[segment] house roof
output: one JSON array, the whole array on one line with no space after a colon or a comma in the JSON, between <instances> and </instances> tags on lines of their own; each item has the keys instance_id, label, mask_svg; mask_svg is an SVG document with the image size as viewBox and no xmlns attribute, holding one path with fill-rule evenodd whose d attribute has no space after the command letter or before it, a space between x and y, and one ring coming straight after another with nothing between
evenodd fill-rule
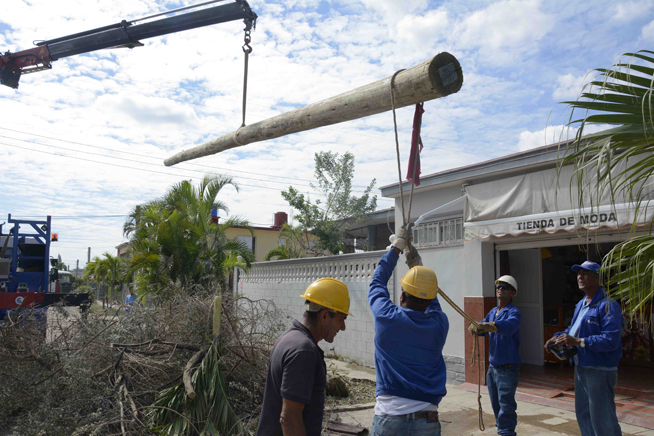
<instances>
[{"instance_id":1,"label":"house roof","mask_svg":"<svg viewBox=\"0 0 654 436\"><path fill-rule=\"evenodd\" d=\"M372 212L367 215L367 219L360 223L356 223L349 227L349 231L372 225L384 224L389 223L394 223L395 220L394 207L383 209Z\"/></svg>"},{"instance_id":2,"label":"house roof","mask_svg":"<svg viewBox=\"0 0 654 436\"><path fill-rule=\"evenodd\" d=\"M494 178L511 176L528 170L552 168L561 157L563 152L562 148L568 145L567 141L540 147L461 167L450 169L420 177L420 186L415 187L415 191L440 188L445 186L484 181ZM380 188L382 197L396 197L400 196L399 183L394 183ZM410 182L403 181L403 192L410 190Z\"/></svg>"},{"instance_id":3,"label":"house roof","mask_svg":"<svg viewBox=\"0 0 654 436\"><path fill-rule=\"evenodd\" d=\"M129 242L124 242L115 247L118 250L120 250L124 248L130 248L131 246L130 242L128 241Z\"/></svg>"}]
</instances>

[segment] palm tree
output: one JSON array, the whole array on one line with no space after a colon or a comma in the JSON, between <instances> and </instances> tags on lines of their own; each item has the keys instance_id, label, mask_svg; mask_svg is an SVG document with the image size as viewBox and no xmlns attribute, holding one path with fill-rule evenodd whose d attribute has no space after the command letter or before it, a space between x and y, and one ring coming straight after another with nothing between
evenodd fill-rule
<instances>
[{"instance_id":1,"label":"palm tree","mask_svg":"<svg viewBox=\"0 0 654 436\"><path fill-rule=\"evenodd\" d=\"M104 265L99 257L95 256L92 261L87 263L84 269L83 278L86 281L91 281L96 283L101 291L103 287L106 278L107 272ZM104 299L103 301L103 308L104 306Z\"/></svg>"},{"instance_id":2,"label":"palm tree","mask_svg":"<svg viewBox=\"0 0 654 436\"><path fill-rule=\"evenodd\" d=\"M269 262L274 256L278 260L300 258L304 256L304 252L302 248L305 246L303 240L306 236L308 238L309 233L305 231L299 226L291 226L285 223L280 232L279 237L285 241L284 244L271 249L265 256L264 260Z\"/></svg>"},{"instance_id":3,"label":"palm tree","mask_svg":"<svg viewBox=\"0 0 654 436\"><path fill-rule=\"evenodd\" d=\"M587 197L594 205L603 194L609 192L614 204L616 198L634 205L634 223L648 206L652 191L651 187L654 171L654 123L652 107L654 87L654 52L644 50L634 53L625 53L621 60L609 69L597 69L599 77L587 84L577 101L567 102L572 108L569 126L580 126L575 139L560 162L560 167L573 164L575 171L574 183L580 199ZM607 278L607 293L614 298L621 299L627 313L634 315L642 312L652 301L654 294L654 236L651 225L645 226L644 234L635 236L637 225L633 224L629 239L616 245L603 259L602 271ZM595 133L587 134L588 127L593 125L609 125L614 127ZM574 111L582 111L583 115L578 118Z\"/></svg>"},{"instance_id":4,"label":"palm tree","mask_svg":"<svg viewBox=\"0 0 654 436\"><path fill-rule=\"evenodd\" d=\"M210 212L214 209L228 213L228 207L216 198L227 184L239 188L230 177L222 176L211 177L207 176L195 187L188 180L176 184L162 197L134 209L124 226L124 234L132 239L132 260L130 266L130 276L135 276L135 282L140 291L151 292L166 298L180 289L189 289L197 284L209 290L217 286L224 288L226 284L226 272L235 265L248 268L255 258L246 244L226 235L226 230L234 226L248 226L248 222L238 217L233 217L219 224L212 224Z\"/></svg>"},{"instance_id":5,"label":"palm tree","mask_svg":"<svg viewBox=\"0 0 654 436\"><path fill-rule=\"evenodd\" d=\"M111 305L112 295L115 286L123 282L125 277L125 261L121 258L112 256L109 252L105 252L102 258L96 256L91 262L87 263L84 272L84 279L87 280L91 279L97 283L98 283L101 288L106 282L109 286L108 298Z\"/></svg>"}]
</instances>

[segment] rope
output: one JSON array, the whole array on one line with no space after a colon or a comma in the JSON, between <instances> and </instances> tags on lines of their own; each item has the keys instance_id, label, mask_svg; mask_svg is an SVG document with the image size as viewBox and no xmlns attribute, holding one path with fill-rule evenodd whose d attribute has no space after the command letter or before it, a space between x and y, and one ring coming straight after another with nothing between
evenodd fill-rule
<instances>
[{"instance_id":1,"label":"rope","mask_svg":"<svg viewBox=\"0 0 654 436\"><path fill-rule=\"evenodd\" d=\"M393 76L391 77L390 86L391 101L395 135L396 149L399 183L401 202L403 225L406 226L407 220L405 213L402 181L402 177L400 157L399 143L396 117L395 106L394 85L394 81L396 77L404 69L402 69L395 72Z\"/></svg>"},{"instance_id":2,"label":"rope","mask_svg":"<svg viewBox=\"0 0 654 436\"><path fill-rule=\"evenodd\" d=\"M391 78L390 85L391 102L392 108L398 168L398 173L403 223L405 227L410 220L413 193L415 185L415 175L419 151L416 149L408 208L408 215L405 215L403 191L403 187L398 134L395 107L394 82L396 77L402 70L397 70ZM442 291L439 287L436 292L458 313L475 327L475 331L480 327L479 323L467 314ZM481 368L479 364L478 369L478 397L479 429L485 432L485 426L483 420L483 413L481 401ZM472 367L481 362L480 357L479 336L474 334L473 350L470 363ZM411 242L409 237L407 245L411 252ZM478 358L475 359L475 352Z\"/></svg>"},{"instance_id":3,"label":"rope","mask_svg":"<svg viewBox=\"0 0 654 436\"><path fill-rule=\"evenodd\" d=\"M484 432L485 426L483 420L483 413L481 401L481 365L479 341L479 336L475 333L474 338L472 354L469 366L474 367L476 363L479 363L478 368L478 395L477 399L478 403L478 419L479 429ZM476 332L479 327L479 323L467 314L459 307L438 287L438 294L459 314L473 325Z\"/></svg>"},{"instance_id":4,"label":"rope","mask_svg":"<svg viewBox=\"0 0 654 436\"><path fill-rule=\"evenodd\" d=\"M475 335L474 347L477 353L478 371L478 395L477 399L478 403L478 423L480 431L485 431L485 425L483 421L483 413L481 401L481 367L480 352L480 348L478 344L479 336ZM474 366L474 349L473 351L473 355L471 359L471 366Z\"/></svg>"}]
</instances>

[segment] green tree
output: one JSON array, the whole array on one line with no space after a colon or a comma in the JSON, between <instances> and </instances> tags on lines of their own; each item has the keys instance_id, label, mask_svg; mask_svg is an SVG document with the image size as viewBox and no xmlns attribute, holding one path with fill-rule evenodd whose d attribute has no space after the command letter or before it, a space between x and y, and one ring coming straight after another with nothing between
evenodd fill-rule
<instances>
[{"instance_id":1,"label":"green tree","mask_svg":"<svg viewBox=\"0 0 654 436\"><path fill-rule=\"evenodd\" d=\"M634 223L647 207L652 193L651 185L654 174L654 121L652 107L654 84L654 52L645 50L635 53L625 53L621 60L609 69L597 69L599 76L584 87L583 91L577 101L567 102L572 108L569 126L578 126L576 137L559 166L573 165L576 171L570 188L577 190L578 198L593 205L608 192L615 205L616 199L635 205ZM651 225L645 226L644 235L634 235L638 225L634 224L629 238L615 246L603 259L602 270L607 280L607 293L617 299L621 299L627 314L641 313L654 297L654 238ZM596 133L588 133L589 127L594 125L609 125L613 127ZM580 117L574 112L582 112Z\"/></svg>"},{"instance_id":2,"label":"green tree","mask_svg":"<svg viewBox=\"0 0 654 436\"><path fill-rule=\"evenodd\" d=\"M124 282L126 274L126 265L123 259L105 252L102 258L96 256L91 262L87 263L84 272L84 279L87 280L91 279L100 285L101 288L106 283L109 287L108 297L111 304L114 287L120 285Z\"/></svg>"},{"instance_id":3,"label":"green tree","mask_svg":"<svg viewBox=\"0 0 654 436\"><path fill-rule=\"evenodd\" d=\"M363 221L368 213L372 212L376 209L377 201L376 195L370 195L377 180L373 179L360 197L352 196L352 180L354 176L354 168L355 158L352 153L347 152L342 155L332 152L320 152L315 154L315 177L318 184L311 184L312 189L317 189L325 196L325 201L318 199L313 201L291 186L288 190L282 192L282 196L297 212L295 217L303 230L316 236L318 240L316 247L307 247L317 255L325 250L333 254L337 254L344 250L345 236L345 230L354 223Z\"/></svg>"},{"instance_id":4,"label":"green tree","mask_svg":"<svg viewBox=\"0 0 654 436\"><path fill-rule=\"evenodd\" d=\"M304 252L309 245L310 241L310 234L298 226L291 226L287 224L284 224L280 233L279 238L284 241L283 245L280 245L268 251L263 260L268 261L273 258L277 258L277 260L300 258L304 256Z\"/></svg>"},{"instance_id":5,"label":"green tree","mask_svg":"<svg viewBox=\"0 0 654 436\"><path fill-rule=\"evenodd\" d=\"M129 237L132 248L132 257L129 276L133 279L138 292L151 293L167 298L181 289L189 290L198 285L206 289L226 286L226 273L236 265L247 269L254 260L254 255L246 244L225 235L228 228L235 226L248 226L248 222L236 216L218 224L211 223L211 209L228 212L227 206L216 198L227 184L239 188L230 177L222 176L212 177L206 176L196 187L188 181L177 183L162 197L134 209L124 226L124 234Z\"/></svg>"}]
</instances>

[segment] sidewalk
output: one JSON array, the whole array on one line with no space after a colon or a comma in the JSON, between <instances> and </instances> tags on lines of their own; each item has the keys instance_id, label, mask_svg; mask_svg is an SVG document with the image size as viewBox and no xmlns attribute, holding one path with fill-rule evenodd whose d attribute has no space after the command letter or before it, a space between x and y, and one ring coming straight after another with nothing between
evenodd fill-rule
<instances>
[{"instance_id":1,"label":"sidewalk","mask_svg":"<svg viewBox=\"0 0 654 436\"><path fill-rule=\"evenodd\" d=\"M478 427L478 409L476 392L469 392L452 385L447 385L448 393L439 405L439 413L443 435L492 435L496 433L492 411L488 395L484 392L486 387L482 387L482 398L483 416L487 431L481 432ZM574 412L551 407L533 404L518 400L518 424L516 431L519 435L544 436L567 435L580 435ZM370 430L374 414L372 403L365 409L337 413L343 423L365 427ZM339 372L351 378L375 379L374 370L338 361L327 359L328 368L335 368ZM654 436L654 430L623 423L620 423L624 436L636 435L641 436Z\"/></svg>"}]
</instances>

